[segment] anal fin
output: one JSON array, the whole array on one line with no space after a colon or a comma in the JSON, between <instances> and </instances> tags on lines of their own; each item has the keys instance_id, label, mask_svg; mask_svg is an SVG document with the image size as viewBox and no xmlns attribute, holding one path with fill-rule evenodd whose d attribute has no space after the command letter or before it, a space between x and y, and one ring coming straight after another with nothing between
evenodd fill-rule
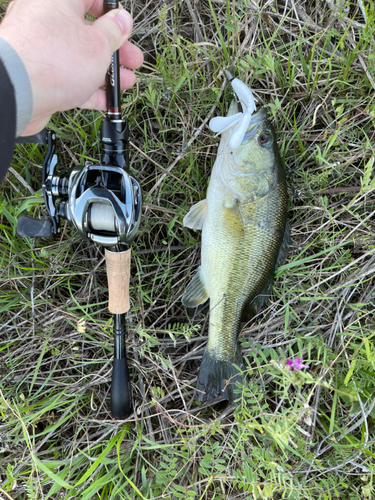
<instances>
[{"instance_id":1,"label":"anal fin","mask_svg":"<svg viewBox=\"0 0 375 500\"><path fill-rule=\"evenodd\" d=\"M201 279L200 274L200 267L197 272L193 277L186 289L185 293L182 298L182 303L187 307L196 307L204 302L209 298Z\"/></svg>"},{"instance_id":2,"label":"anal fin","mask_svg":"<svg viewBox=\"0 0 375 500\"><path fill-rule=\"evenodd\" d=\"M189 211L183 220L183 226L193 229L200 230L203 228L203 224L206 216L207 210L207 201L208 200L204 199L191 207Z\"/></svg>"},{"instance_id":3,"label":"anal fin","mask_svg":"<svg viewBox=\"0 0 375 500\"><path fill-rule=\"evenodd\" d=\"M279 253L276 264L276 269L282 264L285 259L287 255L290 241L290 236L291 230L289 221L287 221L286 224L283 237L283 240L279 250Z\"/></svg>"},{"instance_id":4,"label":"anal fin","mask_svg":"<svg viewBox=\"0 0 375 500\"><path fill-rule=\"evenodd\" d=\"M268 301L272 293L273 282L274 280L274 273L271 273L266 282L260 294L257 295L252 301L247 303L244 307L241 320L248 321L253 318Z\"/></svg>"}]
</instances>

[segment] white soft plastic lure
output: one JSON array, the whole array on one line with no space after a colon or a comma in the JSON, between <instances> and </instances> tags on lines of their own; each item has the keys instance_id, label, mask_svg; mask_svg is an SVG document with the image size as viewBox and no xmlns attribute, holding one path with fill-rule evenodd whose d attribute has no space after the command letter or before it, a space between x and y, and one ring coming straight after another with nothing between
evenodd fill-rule
<instances>
[{"instance_id":1,"label":"white soft plastic lure","mask_svg":"<svg viewBox=\"0 0 375 500\"><path fill-rule=\"evenodd\" d=\"M228 117L216 117L211 119L209 123L210 129L218 135L222 133L235 124L237 125L230 136L228 145L233 150L240 146L251 121L251 116L256 109L255 99L250 89L242 82L238 79L233 77L229 71L226 71L227 78L230 80L232 87L238 98L242 106L243 111Z\"/></svg>"}]
</instances>

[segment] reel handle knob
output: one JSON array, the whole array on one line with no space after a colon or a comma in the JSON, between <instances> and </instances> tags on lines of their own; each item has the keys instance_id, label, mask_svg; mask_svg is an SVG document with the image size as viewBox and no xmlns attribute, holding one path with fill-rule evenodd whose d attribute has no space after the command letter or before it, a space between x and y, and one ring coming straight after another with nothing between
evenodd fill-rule
<instances>
[{"instance_id":1,"label":"reel handle knob","mask_svg":"<svg viewBox=\"0 0 375 500\"><path fill-rule=\"evenodd\" d=\"M17 224L17 232L19 236L24 237L35 237L52 238L54 234L53 231L53 223L51 219L42 220L33 218L29 216L23 215L19 217Z\"/></svg>"}]
</instances>

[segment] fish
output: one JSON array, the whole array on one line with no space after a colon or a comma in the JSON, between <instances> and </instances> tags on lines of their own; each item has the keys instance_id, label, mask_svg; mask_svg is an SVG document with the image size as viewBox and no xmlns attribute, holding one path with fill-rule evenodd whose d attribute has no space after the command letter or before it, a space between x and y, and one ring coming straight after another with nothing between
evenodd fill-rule
<instances>
[{"instance_id":1,"label":"fish","mask_svg":"<svg viewBox=\"0 0 375 500\"><path fill-rule=\"evenodd\" d=\"M210 300L208 340L199 369L196 386L196 399L200 402L206 402L220 395L232 403L241 396L234 390L240 385L246 384L244 365L238 338L241 328L241 320L253 317L267 302L272 292L275 270L286 255L289 241L289 226L287 222L287 190L285 174L277 144L275 131L263 108L254 114L247 109L243 99L233 99L226 117L220 117L211 128L215 131L221 131L221 139L208 187L206 198L194 205L183 219L183 226L202 231L201 242L201 265L188 285L181 300L185 307L191 308ZM238 94L243 95L245 91L242 86Z\"/></svg>"}]
</instances>

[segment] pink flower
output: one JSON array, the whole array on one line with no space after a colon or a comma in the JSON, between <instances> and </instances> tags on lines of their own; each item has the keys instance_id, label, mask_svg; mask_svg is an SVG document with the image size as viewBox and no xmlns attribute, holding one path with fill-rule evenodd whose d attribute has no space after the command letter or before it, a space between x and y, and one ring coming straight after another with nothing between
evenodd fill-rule
<instances>
[{"instance_id":1,"label":"pink flower","mask_svg":"<svg viewBox=\"0 0 375 500\"><path fill-rule=\"evenodd\" d=\"M296 358L294 361L291 359L286 362L286 365L289 366L291 372L292 371L296 370L300 370L303 368L309 368L309 365L304 365L303 363L303 359L301 358Z\"/></svg>"}]
</instances>

